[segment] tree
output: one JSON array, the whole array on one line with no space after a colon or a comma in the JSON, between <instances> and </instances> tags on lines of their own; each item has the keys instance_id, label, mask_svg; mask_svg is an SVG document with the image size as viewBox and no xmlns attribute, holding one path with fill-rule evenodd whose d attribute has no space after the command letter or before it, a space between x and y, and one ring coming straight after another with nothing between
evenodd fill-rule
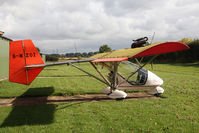
<instances>
[{"instance_id":1,"label":"tree","mask_svg":"<svg viewBox=\"0 0 199 133\"><path fill-rule=\"evenodd\" d=\"M186 44L192 43L190 42L194 41L190 38L184 38L179 41Z\"/></svg>"},{"instance_id":2,"label":"tree","mask_svg":"<svg viewBox=\"0 0 199 133\"><path fill-rule=\"evenodd\" d=\"M99 51L100 53L109 52L111 51L111 48L107 45L106 44L101 46L100 45Z\"/></svg>"},{"instance_id":3,"label":"tree","mask_svg":"<svg viewBox=\"0 0 199 133\"><path fill-rule=\"evenodd\" d=\"M83 52L82 55L82 57L87 57L89 55L85 52Z\"/></svg>"},{"instance_id":4,"label":"tree","mask_svg":"<svg viewBox=\"0 0 199 133\"><path fill-rule=\"evenodd\" d=\"M59 58L55 56L50 55L46 55L46 61L58 61Z\"/></svg>"},{"instance_id":5,"label":"tree","mask_svg":"<svg viewBox=\"0 0 199 133\"><path fill-rule=\"evenodd\" d=\"M89 52L88 55L89 56L93 56L95 54L93 52Z\"/></svg>"},{"instance_id":6,"label":"tree","mask_svg":"<svg viewBox=\"0 0 199 133\"><path fill-rule=\"evenodd\" d=\"M40 53L40 49L37 47L36 47L38 52Z\"/></svg>"}]
</instances>

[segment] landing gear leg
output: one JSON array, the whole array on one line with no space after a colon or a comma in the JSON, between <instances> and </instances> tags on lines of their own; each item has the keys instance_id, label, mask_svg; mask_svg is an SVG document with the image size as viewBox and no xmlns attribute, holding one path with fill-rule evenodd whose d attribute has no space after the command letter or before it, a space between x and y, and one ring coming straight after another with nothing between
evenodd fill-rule
<instances>
[{"instance_id":1,"label":"landing gear leg","mask_svg":"<svg viewBox=\"0 0 199 133\"><path fill-rule=\"evenodd\" d=\"M120 99L120 100L125 98L127 95L125 92L118 90L117 91L118 82L117 75L117 71L119 63L117 62L113 62L112 66L112 70L114 71L110 71L109 75L109 79L111 83L110 92L111 93L107 96L113 99Z\"/></svg>"}]
</instances>

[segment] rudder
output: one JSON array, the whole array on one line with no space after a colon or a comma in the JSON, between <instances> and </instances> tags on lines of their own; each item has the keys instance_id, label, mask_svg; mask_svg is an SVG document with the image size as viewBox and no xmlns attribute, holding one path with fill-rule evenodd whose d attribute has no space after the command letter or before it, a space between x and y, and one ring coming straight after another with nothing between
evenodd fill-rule
<instances>
[{"instance_id":1,"label":"rudder","mask_svg":"<svg viewBox=\"0 0 199 133\"><path fill-rule=\"evenodd\" d=\"M43 67L37 68L26 68L27 65L44 64L44 63L39 53L33 43L32 40L22 40L18 41L14 41L10 42L9 57L9 81L27 85L31 84L32 82L43 69Z\"/></svg>"}]
</instances>

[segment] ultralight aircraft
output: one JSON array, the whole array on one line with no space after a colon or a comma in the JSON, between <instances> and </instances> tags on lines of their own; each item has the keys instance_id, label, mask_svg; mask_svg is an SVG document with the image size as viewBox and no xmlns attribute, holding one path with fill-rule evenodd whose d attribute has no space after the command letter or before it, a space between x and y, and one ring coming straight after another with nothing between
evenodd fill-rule
<instances>
[{"instance_id":1,"label":"ultralight aircraft","mask_svg":"<svg viewBox=\"0 0 199 133\"><path fill-rule=\"evenodd\" d=\"M68 64L81 71L85 73L99 81L109 86L101 91L103 93L107 94L109 98L118 99L123 99L128 95L121 89L144 89L149 88L149 93L155 95L163 93L164 89L160 87L163 83L163 80L156 75L150 71L143 68L147 64L151 62L157 55L167 53L180 51L189 49L188 45L178 42L167 42L144 46L149 38L144 37L133 41L135 42L131 46L131 48L117 50L109 52L104 53L100 53L86 59L72 60L62 62L48 63L44 63L39 53L31 40L27 40L11 41L9 51L9 81L12 82L28 85L30 85L33 81L44 68L49 66L60 65ZM98 77L74 64L83 62L89 62L99 75ZM146 56L152 56L152 58L147 62L142 65L141 64L138 58L142 58ZM107 69L109 74L106 76L101 72L97 66L98 64ZM131 62L128 60L135 60L138 65Z\"/></svg>"}]
</instances>

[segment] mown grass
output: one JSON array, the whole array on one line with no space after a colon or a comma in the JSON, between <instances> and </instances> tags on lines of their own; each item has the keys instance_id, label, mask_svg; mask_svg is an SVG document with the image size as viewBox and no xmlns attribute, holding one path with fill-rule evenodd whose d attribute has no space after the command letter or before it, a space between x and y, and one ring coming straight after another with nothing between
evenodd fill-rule
<instances>
[{"instance_id":1,"label":"mown grass","mask_svg":"<svg viewBox=\"0 0 199 133\"><path fill-rule=\"evenodd\" d=\"M7 81L0 82L0 96L1 98L6 97L16 97L37 96L46 96L47 94L46 92L49 87L53 88L53 93L50 95L69 95L82 94L101 93L102 88L106 87L103 83L99 82L96 80L77 69L71 66L63 65L59 66L54 66L45 68L33 82L30 86L27 86L14 83L10 83L6 80ZM80 64L76 64L91 73L99 77L99 76L94 69L89 63L84 63ZM30 88L34 88L31 92L27 93L24 93ZM106 72L106 69L102 69L102 73Z\"/></svg>"},{"instance_id":2,"label":"mown grass","mask_svg":"<svg viewBox=\"0 0 199 133\"><path fill-rule=\"evenodd\" d=\"M71 103L55 105L40 105L30 106L8 107L0 107L0 132L119 132L179 132L193 132L197 133L199 129L199 70L198 63L184 64L155 64L153 72L160 76L164 81L163 87L165 92L160 99L140 100L109 101L103 102L89 102ZM81 76L73 76L76 75L85 75L77 70L63 66L56 66L42 72L39 76L59 76L62 78L46 78L36 79L30 87L30 92L26 89L20 89L25 87L20 85L9 83L6 81L0 82L0 97L30 96L30 95L34 96L40 95L56 95L94 93L100 93L100 89L105 87L104 85L89 77ZM81 67L88 67L85 62ZM149 65L145 68L151 69ZM69 68L69 72L64 70ZM89 71L93 72L95 71L91 70Z\"/></svg>"}]
</instances>

